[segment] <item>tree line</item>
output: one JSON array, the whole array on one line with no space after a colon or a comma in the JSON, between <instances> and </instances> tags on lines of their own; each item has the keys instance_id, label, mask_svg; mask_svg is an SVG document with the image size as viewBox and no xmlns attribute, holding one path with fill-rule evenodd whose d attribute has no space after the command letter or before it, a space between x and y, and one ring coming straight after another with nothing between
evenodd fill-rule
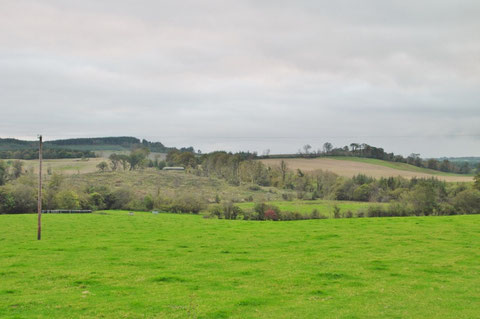
<instances>
[{"instance_id":1,"label":"tree line","mask_svg":"<svg viewBox=\"0 0 480 319\"><path fill-rule=\"evenodd\" d=\"M291 171L284 160L276 167L269 167L259 161L253 160L256 154L235 154L224 152L214 152L196 158L195 165L189 166L192 173L202 176L222 178L234 185L248 183L260 186L270 186L282 189L294 190L298 199L309 200L320 199L361 201L372 202L393 202L402 203L405 213L414 214L419 213L423 215L440 214L452 214L456 212L466 213L469 211L473 213L480 213L480 172L475 176L473 186L466 183L447 183L434 178L427 179L392 177L376 179L360 174L352 178L342 177L330 172L321 170L307 174L301 170ZM286 197L284 199L289 200L294 199Z\"/></svg>"},{"instance_id":2,"label":"tree line","mask_svg":"<svg viewBox=\"0 0 480 319\"><path fill-rule=\"evenodd\" d=\"M139 138L125 136L127 137L111 137L89 138L80 138L56 140L44 142L44 158L68 158L95 157L93 149L101 149L102 146L118 146L127 150L134 150L140 148L145 148L152 152L165 153L178 149L174 147L167 147L160 142L152 142L145 139L140 140ZM4 139L0 138L0 158L8 159L12 158L21 159L33 159L38 158L38 141L26 141L9 138ZM183 147L179 149L180 152L195 152L194 147Z\"/></svg>"},{"instance_id":3,"label":"tree line","mask_svg":"<svg viewBox=\"0 0 480 319\"><path fill-rule=\"evenodd\" d=\"M259 158L267 158L278 157L276 158L296 157L313 158L327 156L338 156L357 157L377 159L386 161L404 163L423 168L460 174L470 174L480 170L480 164L471 163L467 161L455 162L449 160L445 158L440 160L431 158L429 159L422 159L419 154L413 153L406 157L397 154L385 152L383 148L372 146L365 143L352 143L348 146L339 147L335 148L332 143L326 141L321 149L313 150L312 146L308 144L304 145L295 155L289 156L280 156L264 155Z\"/></svg>"},{"instance_id":4,"label":"tree line","mask_svg":"<svg viewBox=\"0 0 480 319\"><path fill-rule=\"evenodd\" d=\"M260 190L262 186L275 187L282 195L285 200L301 199L305 200L324 199L390 203L389 207L377 206L363 212L337 212L336 216L343 217L431 215L444 215L480 213L480 172L474 177L474 183L445 183L434 178L428 179L407 179L400 177L393 177L376 179L363 175L359 175L349 178L339 176L331 172L321 171L306 173L300 170L290 170L284 160L276 167L269 167L254 159L256 154L217 152L201 155L190 152L170 151L165 162L148 159L148 149L136 149L128 155L112 154L109 163L105 162L108 170L134 170L147 167L159 167L163 165L184 165L189 173L207 177L223 179L234 185L250 185L251 191ZM44 208L49 209L122 209L143 210L158 209L164 211L187 213L197 213L206 207L207 199L198 197L193 194L184 194L169 199L157 194L137 194L126 188L112 189L103 185L92 185L84 189L65 188L63 176L53 173L45 187ZM23 170L21 161L0 162L0 213L19 213L34 212L36 207L37 185L35 176ZM229 199L225 199L226 206L216 211L213 215L224 218L238 217L261 220L268 219L288 220L301 218L294 212L281 212L272 207L264 209L263 214L256 211L241 212L228 207ZM312 216L322 217L312 212Z\"/></svg>"},{"instance_id":5,"label":"tree line","mask_svg":"<svg viewBox=\"0 0 480 319\"><path fill-rule=\"evenodd\" d=\"M447 183L434 179L413 179L409 180L399 177L375 179L360 175L350 178L340 177L332 173L319 171L314 174L306 174L300 171L293 172L286 170L283 183L282 169L267 169L267 179L258 179L262 184L276 181L279 192L284 188L284 200L299 198L306 200L319 198L328 199L370 201L368 202L389 202L389 206L375 206L355 212L341 211L337 207L332 213L335 218L431 215L480 214L480 174L476 175L474 183ZM130 188L114 188L104 185L89 185L84 188L76 188L70 184L65 183L65 177L54 172L44 186L43 208L48 209L88 209L97 210L101 209L156 210L179 213L198 213L207 207L208 200L193 194L179 194L167 198L159 194L134 193ZM6 165L0 161L0 177L3 184L0 188L0 213L31 213L36 211L37 189L37 179L32 173L23 171L20 161ZM327 217L314 211L306 215L295 212L283 211L274 206L258 203L253 210L243 210L235 206L231 199L217 200L222 203L211 208L210 215L217 218L261 220L290 220ZM250 159L239 163L238 180L248 176L246 183L250 185L250 177L263 170L262 166L244 166ZM199 166L190 172L197 174L203 170ZM211 171L212 176L220 176ZM270 182L268 176L275 177ZM251 185L250 190L257 189Z\"/></svg>"},{"instance_id":6,"label":"tree line","mask_svg":"<svg viewBox=\"0 0 480 319\"><path fill-rule=\"evenodd\" d=\"M43 159L55 159L78 158L92 158L96 157L95 153L91 151L85 151L65 149L53 149L45 148L42 153ZM38 149L20 149L22 150L0 151L0 159L16 159L31 160L39 158L39 153Z\"/></svg>"}]
</instances>

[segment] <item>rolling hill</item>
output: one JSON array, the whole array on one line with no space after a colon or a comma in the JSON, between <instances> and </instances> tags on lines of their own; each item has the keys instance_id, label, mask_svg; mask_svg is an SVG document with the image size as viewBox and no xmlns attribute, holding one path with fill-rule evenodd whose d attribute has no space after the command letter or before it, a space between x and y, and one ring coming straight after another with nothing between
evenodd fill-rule
<instances>
[{"instance_id":1,"label":"rolling hill","mask_svg":"<svg viewBox=\"0 0 480 319\"><path fill-rule=\"evenodd\" d=\"M151 142L144 139L143 140L133 137L123 136L125 137L107 137L85 138L80 138L44 141L44 149L59 149L85 151L123 151L130 150L135 147L141 146L146 147L151 151L165 153L174 148L165 146L160 142ZM38 148L38 141L28 141L9 138L0 138L0 151L12 151L32 149ZM193 149L194 148L186 148L186 150Z\"/></svg>"},{"instance_id":2,"label":"rolling hill","mask_svg":"<svg viewBox=\"0 0 480 319\"><path fill-rule=\"evenodd\" d=\"M301 169L302 171L309 172L317 170L324 170L331 171L341 176L351 177L355 175L362 174L376 178L385 177L392 177L401 176L407 178L411 178L415 177L422 178L427 178L434 177L449 182L471 182L473 176L448 173L417 167L409 164L392 162L374 159L353 157L326 157L309 159L305 158L271 159L262 159L261 161L265 164L273 167L278 166L283 159L286 162L289 169Z\"/></svg>"}]
</instances>

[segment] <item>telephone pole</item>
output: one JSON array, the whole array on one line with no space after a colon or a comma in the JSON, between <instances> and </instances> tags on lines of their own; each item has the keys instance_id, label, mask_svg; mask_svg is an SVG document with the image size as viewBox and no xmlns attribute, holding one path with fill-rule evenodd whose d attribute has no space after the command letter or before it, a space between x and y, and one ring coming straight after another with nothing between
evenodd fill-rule
<instances>
[{"instance_id":1,"label":"telephone pole","mask_svg":"<svg viewBox=\"0 0 480 319\"><path fill-rule=\"evenodd\" d=\"M38 230L37 239L41 241L41 226L42 206L42 135L39 135L39 178L38 199Z\"/></svg>"}]
</instances>

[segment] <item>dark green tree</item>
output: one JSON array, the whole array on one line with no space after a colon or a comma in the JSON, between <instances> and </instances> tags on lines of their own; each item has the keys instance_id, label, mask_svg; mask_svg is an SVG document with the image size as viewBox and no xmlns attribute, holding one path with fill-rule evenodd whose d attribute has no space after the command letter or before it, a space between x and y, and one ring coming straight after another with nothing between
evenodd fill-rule
<instances>
[{"instance_id":1,"label":"dark green tree","mask_svg":"<svg viewBox=\"0 0 480 319\"><path fill-rule=\"evenodd\" d=\"M478 172L474 178L474 188L478 190L480 190L480 172Z\"/></svg>"},{"instance_id":2,"label":"dark green tree","mask_svg":"<svg viewBox=\"0 0 480 319\"><path fill-rule=\"evenodd\" d=\"M4 185L6 183L8 175L8 170L7 166L4 161L0 161L0 185Z\"/></svg>"},{"instance_id":3,"label":"dark green tree","mask_svg":"<svg viewBox=\"0 0 480 319\"><path fill-rule=\"evenodd\" d=\"M96 167L100 170L98 171L104 172L108 169L108 165L107 162L103 161L96 165Z\"/></svg>"},{"instance_id":4,"label":"dark green tree","mask_svg":"<svg viewBox=\"0 0 480 319\"><path fill-rule=\"evenodd\" d=\"M12 174L14 179L16 179L20 177L22 175L23 171L23 162L19 160L15 160L12 165L13 170Z\"/></svg>"},{"instance_id":5,"label":"dark green tree","mask_svg":"<svg viewBox=\"0 0 480 319\"><path fill-rule=\"evenodd\" d=\"M145 148L140 148L131 152L129 156L128 157L128 162L130 166L130 170L134 170L143 166L149 154L149 150Z\"/></svg>"}]
</instances>

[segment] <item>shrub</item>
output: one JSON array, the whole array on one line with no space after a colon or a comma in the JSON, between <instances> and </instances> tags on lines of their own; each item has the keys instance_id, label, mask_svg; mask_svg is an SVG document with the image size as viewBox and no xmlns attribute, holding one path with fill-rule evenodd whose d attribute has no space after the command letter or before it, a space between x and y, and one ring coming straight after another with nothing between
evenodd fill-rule
<instances>
[{"instance_id":1,"label":"shrub","mask_svg":"<svg viewBox=\"0 0 480 319\"><path fill-rule=\"evenodd\" d=\"M480 214L480 191L475 189L468 189L459 193L455 197L453 201L453 205L458 214Z\"/></svg>"},{"instance_id":2,"label":"shrub","mask_svg":"<svg viewBox=\"0 0 480 319\"><path fill-rule=\"evenodd\" d=\"M7 181L8 175L8 169L7 165L4 161L0 160L0 185L4 185Z\"/></svg>"},{"instance_id":3,"label":"shrub","mask_svg":"<svg viewBox=\"0 0 480 319\"><path fill-rule=\"evenodd\" d=\"M389 205L388 210L389 216L394 216L398 217L403 216L408 216L413 215L413 212L409 210L408 206L401 202L396 202Z\"/></svg>"},{"instance_id":4,"label":"shrub","mask_svg":"<svg viewBox=\"0 0 480 319\"><path fill-rule=\"evenodd\" d=\"M474 188L480 191L480 171L477 171L477 173L474 178Z\"/></svg>"},{"instance_id":5,"label":"shrub","mask_svg":"<svg viewBox=\"0 0 480 319\"><path fill-rule=\"evenodd\" d=\"M348 211L344 213L344 217L347 218L352 218L353 216L353 212L349 210Z\"/></svg>"},{"instance_id":6,"label":"shrub","mask_svg":"<svg viewBox=\"0 0 480 319\"><path fill-rule=\"evenodd\" d=\"M254 211L256 214L256 219L260 220L264 220L265 212L268 208L268 205L264 203L257 203L256 205L255 203Z\"/></svg>"},{"instance_id":7,"label":"shrub","mask_svg":"<svg viewBox=\"0 0 480 319\"><path fill-rule=\"evenodd\" d=\"M254 212L256 213L256 219L259 220L265 220L265 212L268 210L272 210L276 213L277 217L280 211L280 210L278 207L264 203L257 203L254 208Z\"/></svg>"},{"instance_id":8,"label":"shrub","mask_svg":"<svg viewBox=\"0 0 480 319\"><path fill-rule=\"evenodd\" d=\"M0 214L16 213L15 212L15 199L11 193L9 192L4 188L0 188Z\"/></svg>"},{"instance_id":9,"label":"shrub","mask_svg":"<svg viewBox=\"0 0 480 319\"><path fill-rule=\"evenodd\" d=\"M435 214L439 216L444 215L455 215L457 214L454 206L448 203L444 203L446 202L439 204L435 213Z\"/></svg>"},{"instance_id":10,"label":"shrub","mask_svg":"<svg viewBox=\"0 0 480 319\"><path fill-rule=\"evenodd\" d=\"M233 209L232 215L232 219L236 219L240 216L244 215L244 211L239 207L238 206L234 206Z\"/></svg>"},{"instance_id":11,"label":"shrub","mask_svg":"<svg viewBox=\"0 0 480 319\"><path fill-rule=\"evenodd\" d=\"M334 205L333 210L333 214L334 218L341 218L340 209L337 205Z\"/></svg>"},{"instance_id":12,"label":"shrub","mask_svg":"<svg viewBox=\"0 0 480 319\"><path fill-rule=\"evenodd\" d=\"M304 215L298 212L294 212L293 215L294 218L292 219L297 220L301 220L306 219Z\"/></svg>"},{"instance_id":13,"label":"shrub","mask_svg":"<svg viewBox=\"0 0 480 319\"><path fill-rule=\"evenodd\" d=\"M108 163L105 161L103 161L98 164L97 165L96 167L98 168L100 172L105 172L108 168Z\"/></svg>"},{"instance_id":14,"label":"shrub","mask_svg":"<svg viewBox=\"0 0 480 319\"><path fill-rule=\"evenodd\" d=\"M369 206L367 210L367 216L370 217L387 217L391 215L381 206L377 205L371 205L373 206Z\"/></svg>"},{"instance_id":15,"label":"shrub","mask_svg":"<svg viewBox=\"0 0 480 319\"><path fill-rule=\"evenodd\" d=\"M62 190L55 196L56 208L59 209L80 209L81 207L79 197L77 193L75 191L71 190Z\"/></svg>"},{"instance_id":16,"label":"shrub","mask_svg":"<svg viewBox=\"0 0 480 319\"><path fill-rule=\"evenodd\" d=\"M147 211L147 208L146 208L144 203L143 200L137 199L139 198L135 198L126 204L126 205L124 209L135 211Z\"/></svg>"},{"instance_id":17,"label":"shrub","mask_svg":"<svg viewBox=\"0 0 480 319\"><path fill-rule=\"evenodd\" d=\"M327 218L324 214L318 213L320 212L316 209L314 209L310 215L310 219L327 219Z\"/></svg>"},{"instance_id":18,"label":"shrub","mask_svg":"<svg viewBox=\"0 0 480 319\"><path fill-rule=\"evenodd\" d=\"M406 188L397 188L397 189L389 191L389 195L392 200L397 200L401 199L402 195L407 192L408 192L408 189Z\"/></svg>"},{"instance_id":19,"label":"shrub","mask_svg":"<svg viewBox=\"0 0 480 319\"><path fill-rule=\"evenodd\" d=\"M303 193L303 198L301 199L306 200L314 200L315 198L314 199L314 194L311 192L307 192Z\"/></svg>"},{"instance_id":20,"label":"shrub","mask_svg":"<svg viewBox=\"0 0 480 319\"><path fill-rule=\"evenodd\" d=\"M89 195L89 202L93 210L101 209L106 209L105 204L103 196L99 193L98 192L94 192L90 194Z\"/></svg>"},{"instance_id":21,"label":"shrub","mask_svg":"<svg viewBox=\"0 0 480 319\"><path fill-rule=\"evenodd\" d=\"M363 184L355 189L353 192L353 200L360 201L369 201L369 200L371 193L372 190L370 185L368 184Z\"/></svg>"},{"instance_id":22,"label":"shrub","mask_svg":"<svg viewBox=\"0 0 480 319\"><path fill-rule=\"evenodd\" d=\"M273 209L268 209L267 211L266 209L264 216L265 216L265 220L272 220L277 221L278 219L278 217L276 213Z\"/></svg>"},{"instance_id":23,"label":"shrub","mask_svg":"<svg viewBox=\"0 0 480 319\"><path fill-rule=\"evenodd\" d=\"M130 189L126 188L122 188L114 191L109 199L111 203L109 208L116 209L129 209L127 206L134 198L133 192Z\"/></svg>"},{"instance_id":24,"label":"shrub","mask_svg":"<svg viewBox=\"0 0 480 319\"><path fill-rule=\"evenodd\" d=\"M255 218L254 214L255 215L251 210L247 210L243 212L243 219L246 220L251 220L255 219L254 216Z\"/></svg>"},{"instance_id":25,"label":"shrub","mask_svg":"<svg viewBox=\"0 0 480 319\"><path fill-rule=\"evenodd\" d=\"M401 200L401 201L410 208L407 208L416 215L423 215L427 216L432 214L435 210L437 205L438 199L433 185L427 184L417 184L413 189L408 192L403 194Z\"/></svg>"},{"instance_id":26,"label":"shrub","mask_svg":"<svg viewBox=\"0 0 480 319\"><path fill-rule=\"evenodd\" d=\"M98 207L94 209L111 209L115 202L115 197L111 190L106 186L91 186L86 189L86 193L90 196L89 200L91 207L96 206ZM100 196L97 195L91 196L94 193L98 193Z\"/></svg>"},{"instance_id":27,"label":"shrub","mask_svg":"<svg viewBox=\"0 0 480 319\"><path fill-rule=\"evenodd\" d=\"M277 213L279 221L280 220L285 221L294 220L294 214L292 212L286 211L282 211Z\"/></svg>"},{"instance_id":28,"label":"shrub","mask_svg":"<svg viewBox=\"0 0 480 319\"><path fill-rule=\"evenodd\" d=\"M154 202L153 197L149 194L148 194L144 197L143 202L143 204L147 210L152 210L154 206Z\"/></svg>"},{"instance_id":29,"label":"shrub","mask_svg":"<svg viewBox=\"0 0 480 319\"><path fill-rule=\"evenodd\" d=\"M197 214L205 207L205 203L203 201L196 197L192 195L184 195L173 200L173 202L170 207L170 211L176 213L190 213Z\"/></svg>"},{"instance_id":30,"label":"shrub","mask_svg":"<svg viewBox=\"0 0 480 319\"><path fill-rule=\"evenodd\" d=\"M219 219L223 218L223 208L219 205L212 205L209 209L209 215L213 217L217 217Z\"/></svg>"},{"instance_id":31,"label":"shrub","mask_svg":"<svg viewBox=\"0 0 480 319\"><path fill-rule=\"evenodd\" d=\"M35 187L31 185L27 184L15 184L11 189L10 194L14 200L14 209L13 213L31 213L36 211L37 207L37 191Z\"/></svg>"},{"instance_id":32,"label":"shrub","mask_svg":"<svg viewBox=\"0 0 480 319\"><path fill-rule=\"evenodd\" d=\"M170 211L170 206L172 203L172 199L161 195L158 195L158 196L154 198L154 209L160 210L161 211L166 212Z\"/></svg>"},{"instance_id":33,"label":"shrub","mask_svg":"<svg viewBox=\"0 0 480 319\"><path fill-rule=\"evenodd\" d=\"M226 219L230 219L235 220L240 216L244 214L243 210L240 207L233 205L233 202L226 202L228 203L224 203L222 209L222 213L225 218Z\"/></svg>"},{"instance_id":34,"label":"shrub","mask_svg":"<svg viewBox=\"0 0 480 319\"><path fill-rule=\"evenodd\" d=\"M340 178L336 180L336 183L334 192L335 196L335 199L340 200L351 200L352 198L355 185L352 179Z\"/></svg>"}]
</instances>

